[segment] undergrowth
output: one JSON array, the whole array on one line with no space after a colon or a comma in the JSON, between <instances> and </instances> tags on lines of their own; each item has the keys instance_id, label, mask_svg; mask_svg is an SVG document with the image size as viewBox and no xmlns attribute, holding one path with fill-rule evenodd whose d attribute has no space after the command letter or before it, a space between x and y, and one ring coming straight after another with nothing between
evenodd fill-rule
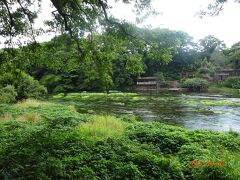
<instances>
[{"instance_id":1,"label":"undergrowth","mask_svg":"<svg viewBox=\"0 0 240 180\"><path fill-rule=\"evenodd\" d=\"M200 130L193 131L189 131L184 128L179 127L156 122L149 122L149 123L137 121L132 117L125 116L117 118L110 116L103 116L79 114L72 106L63 105L38 101L40 102L24 102L14 105L1 105L0 107L2 114L0 118L0 179L177 179L230 179L235 180L240 178L240 155L240 136L236 133L223 133Z\"/></svg>"}]
</instances>

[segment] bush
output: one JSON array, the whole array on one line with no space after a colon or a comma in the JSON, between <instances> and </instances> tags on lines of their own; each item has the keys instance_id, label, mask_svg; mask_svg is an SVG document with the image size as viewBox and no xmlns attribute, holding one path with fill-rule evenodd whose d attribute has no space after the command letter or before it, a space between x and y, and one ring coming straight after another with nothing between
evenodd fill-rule
<instances>
[{"instance_id":1,"label":"bush","mask_svg":"<svg viewBox=\"0 0 240 180\"><path fill-rule=\"evenodd\" d=\"M219 85L225 87L237 89L240 89L240 77L230 77L220 82Z\"/></svg>"},{"instance_id":2,"label":"bush","mask_svg":"<svg viewBox=\"0 0 240 180\"><path fill-rule=\"evenodd\" d=\"M24 72L18 71L14 73L7 72L9 73L4 73L0 78L0 86L6 86L9 84L10 84L15 87L17 94L17 95L16 99L18 100L30 98L35 98L37 99L45 96L47 92L47 89L42 85L40 85L38 81L33 79L34 78Z\"/></svg>"},{"instance_id":3,"label":"bush","mask_svg":"<svg viewBox=\"0 0 240 180\"><path fill-rule=\"evenodd\" d=\"M136 140L142 144L152 144L158 148L162 152L166 154L174 154L178 152L182 145L183 145L188 142L188 140L184 134L184 129L175 127L176 126L166 126L162 124L157 122L155 123L146 123L138 122L140 123L135 123L128 127L127 130L128 135L131 140Z\"/></svg>"},{"instance_id":4,"label":"bush","mask_svg":"<svg viewBox=\"0 0 240 180\"><path fill-rule=\"evenodd\" d=\"M40 83L46 87L47 87L48 91L48 92L52 93L54 90L58 85L58 84L62 83L60 82L61 80L61 76L56 75L52 74L49 74L45 75L41 78ZM64 88L63 90L60 92L64 92Z\"/></svg>"},{"instance_id":5,"label":"bush","mask_svg":"<svg viewBox=\"0 0 240 180\"><path fill-rule=\"evenodd\" d=\"M204 67L200 67L202 68L199 68L198 72L199 70L199 74L205 74L203 75L207 74L211 74L215 72L213 72L209 69Z\"/></svg>"},{"instance_id":6,"label":"bush","mask_svg":"<svg viewBox=\"0 0 240 180\"><path fill-rule=\"evenodd\" d=\"M16 101L17 93L14 87L15 86L8 85L7 86L1 89L0 92L0 102L5 103L12 103Z\"/></svg>"},{"instance_id":7,"label":"bush","mask_svg":"<svg viewBox=\"0 0 240 180\"><path fill-rule=\"evenodd\" d=\"M165 81L165 78L162 72L158 72L153 75L155 76L157 80L161 81Z\"/></svg>"},{"instance_id":8,"label":"bush","mask_svg":"<svg viewBox=\"0 0 240 180\"><path fill-rule=\"evenodd\" d=\"M37 99L41 98L45 95L47 94L47 90L44 86L40 85L38 81L33 79L34 78L29 75L24 73L21 73L18 83L17 81L15 86L16 86L18 94L18 99L36 98Z\"/></svg>"},{"instance_id":9,"label":"bush","mask_svg":"<svg viewBox=\"0 0 240 180\"><path fill-rule=\"evenodd\" d=\"M207 89L209 85L208 81L200 78L190 78L192 79L187 79L183 82L182 86L183 88L187 88L189 91L198 92L202 90L206 90Z\"/></svg>"},{"instance_id":10,"label":"bush","mask_svg":"<svg viewBox=\"0 0 240 180\"><path fill-rule=\"evenodd\" d=\"M216 68L213 64L205 59L199 64L201 65L199 69L197 71L197 75L201 77L213 77L215 72Z\"/></svg>"}]
</instances>

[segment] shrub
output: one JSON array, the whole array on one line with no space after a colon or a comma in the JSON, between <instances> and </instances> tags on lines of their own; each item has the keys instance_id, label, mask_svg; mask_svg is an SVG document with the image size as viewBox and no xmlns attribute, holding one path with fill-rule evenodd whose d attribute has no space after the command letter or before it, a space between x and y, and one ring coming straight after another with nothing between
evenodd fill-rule
<instances>
[{"instance_id":1,"label":"shrub","mask_svg":"<svg viewBox=\"0 0 240 180\"><path fill-rule=\"evenodd\" d=\"M212 77L214 75L216 68L213 64L205 59L200 63L201 67L197 70L197 73L200 77L205 76L210 76Z\"/></svg>"},{"instance_id":2,"label":"shrub","mask_svg":"<svg viewBox=\"0 0 240 180\"><path fill-rule=\"evenodd\" d=\"M4 73L0 78L0 86L5 86L9 84L10 84L15 87L17 94L17 95L16 99L20 99L35 98L39 98L44 97L45 94L46 96L47 91L45 87L39 84L39 82L29 75L23 72L19 71L18 71L14 73L16 74L10 73Z\"/></svg>"},{"instance_id":3,"label":"shrub","mask_svg":"<svg viewBox=\"0 0 240 180\"><path fill-rule=\"evenodd\" d=\"M162 72L158 72L153 75L155 76L157 80L161 81L165 81L165 78Z\"/></svg>"},{"instance_id":4,"label":"shrub","mask_svg":"<svg viewBox=\"0 0 240 180\"><path fill-rule=\"evenodd\" d=\"M216 150L213 146L206 148L196 143L192 143L192 144L182 146L182 147L178 155L180 162L183 164L184 168L184 173L185 177L188 177L188 179L239 179L239 169L240 171L239 162L239 154L237 153L229 153L229 151L225 151L222 149L218 153L218 147Z\"/></svg>"},{"instance_id":5,"label":"shrub","mask_svg":"<svg viewBox=\"0 0 240 180\"><path fill-rule=\"evenodd\" d=\"M207 89L209 85L208 81L200 78L189 78L191 79L187 79L183 82L182 86L183 88L187 88L189 91L198 92L202 90L206 90Z\"/></svg>"},{"instance_id":6,"label":"shrub","mask_svg":"<svg viewBox=\"0 0 240 180\"><path fill-rule=\"evenodd\" d=\"M45 75L41 78L40 83L46 87L47 87L48 91L48 92L52 93L54 90L58 85L59 83L60 85L61 78L62 77L57 75L51 74L47 74L49 75ZM63 92L62 90L61 92Z\"/></svg>"},{"instance_id":7,"label":"shrub","mask_svg":"<svg viewBox=\"0 0 240 180\"><path fill-rule=\"evenodd\" d=\"M0 92L0 102L3 103L12 103L16 101L17 93L14 87L15 86L8 85L7 86L1 89Z\"/></svg>"},{"instance_id":8,"label":"shrub","mask_svg":"<svg viewBox=\"0 0 240 180\"><path fill-rule=\"evenodd\" d=\"M237 89L240 89L240 77L230 77L220 82L219 85L225 87Z\"/></svg>"},{"instance_id":9,"label":"shrub","mask_svg":"<svg viewBox=\"0 0 240 180\"><path fill-rule=\"evenodd\" d=\"M200 75L201 74L205 74L203 75L207 74L211 74L215 73L211 71L212 70L205 67L201 67L201 69L200 67L198 71Z\"/></svg>"},{"instance_id":10,"label":"shrub","mask_svg":"<svg viewBox=\"0 0 240 180\"><path fill-rule=\"evenodd\" d=\"M158 148L162 152L166 154L174 154L178 152L182 145L183 145L188 142L188 140L185 136L183 132L180 132L184 130L180 128L178 129L174 127L169 126L165 126L160 123L143 123L139 122L141 123L135 123L128 127L127 130L128 137L132 140L136 140L141 143L144 144L152 144Z\"/></svg>"},{"instance_id":11,"label":"shrub","mask_svg":"<svg viewBox=\"0 0 240 180\"><path fill-rule=\"evenodd\" d=\"M14 77L13 73L9 72L5 72L7 73L1 73L0 78L0 84L1 86L5 86L9 84L13 84Z\"/></svg>"},{"instance_id":12,"label":"shrub","mask_svg":"<svg viewBox=\"0 0 240 180\"><path fill-rule=\"evenodd\" d=\"M45 87L41 85L40 85L38 81L33 79L34 78L29 75L22 72L19 78L19 82L16 82L15 88L16 86L18 94L18 99L36 98L38 99L41 98L46 95L47 91Z\"/></svg>"}]
</instances>

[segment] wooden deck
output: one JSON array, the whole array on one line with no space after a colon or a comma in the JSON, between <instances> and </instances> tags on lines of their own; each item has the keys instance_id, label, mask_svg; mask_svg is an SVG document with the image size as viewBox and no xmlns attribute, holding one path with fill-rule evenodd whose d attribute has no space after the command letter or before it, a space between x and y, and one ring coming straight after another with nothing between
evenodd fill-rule
<instances>
[{"instance_id":1,"label":"wooden deck","mask_svg":"<svg viewBox=\"0 0 240 180\"><path fill-rule=\"evenodd\" d=\"M137 90L143 91L147 91L158 90L160 86L160 82L154 77L141 77L143 78L139 78L137 81Z\"/></svg>"}]
</instances>

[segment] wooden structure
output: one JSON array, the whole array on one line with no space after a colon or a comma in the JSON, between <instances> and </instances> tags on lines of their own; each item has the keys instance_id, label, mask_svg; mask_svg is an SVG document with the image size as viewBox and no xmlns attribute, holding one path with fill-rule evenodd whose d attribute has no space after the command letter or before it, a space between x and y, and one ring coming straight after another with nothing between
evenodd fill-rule
<instances>
[{"instance_id":1,"label":"wooden structure","mask_svg":"<svg viewBox=\"0 0 240 180\"><path fill-rule=\"evenodd\" d=\"M222 70L216 71L214 76L213 77L203 76L202 78L207 80L211 82L214 82L223 80L229 77L236 76L240 76L240 69L236 70L232 69L226 69ZM183 78L191 78L195 77L195 73L193 72L182 72L181 74L180 72L180 77Z\"/></svg>"},{"instance_id":2,"label":"wooden structure","mask_svg":"<svg viewBox=\"0 0 240 180\"><path fill-rule=\"evenodd\" d=\"M220 81L225 79L229 77L236 76L240 76L240 70L229 69L225 69L225 70L218 71L215 73L214 80L216 81Z\"/></svg>"},{"instance_id":3,"label":"wooden structure","mask_svg":"<svg viewBox=\"0 0 240 180\"><path fill-rule=\"evenodd\" d=\"M157 90L160 88L160 82L154 77L141 77L143 78L138 78L137 81L137 90L142 91Z\"/></svg>"},{"instance_id":4,"label":"wooden structure","mask_svg":"<svg viewBox=\"0 0 240 180\"><path fill-rule=\"evenodd\" d=\"M186 78L191 78L195 77L195 73L193 72L184 72L180 73L180 75L181 79Z\"/></svg>"}]
</instances>

